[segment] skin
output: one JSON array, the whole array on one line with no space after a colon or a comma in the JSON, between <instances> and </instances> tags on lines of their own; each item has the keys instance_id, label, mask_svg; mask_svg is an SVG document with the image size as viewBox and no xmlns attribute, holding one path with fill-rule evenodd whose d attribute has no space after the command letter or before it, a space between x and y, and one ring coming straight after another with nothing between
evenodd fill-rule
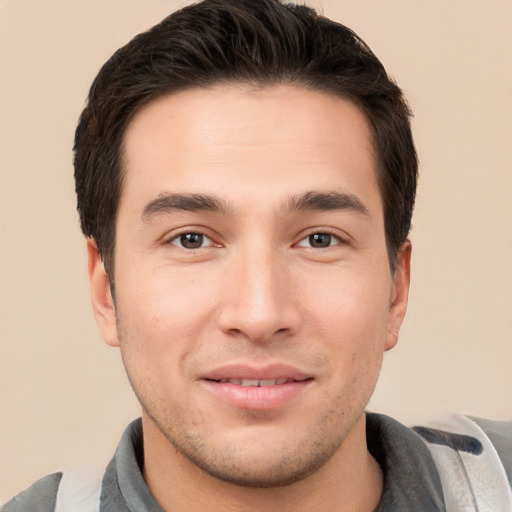
<instances>
[{"instance_id":1,"label":"skin","mask_svg":"<svg viewBox=\"0 0 512 512\"><path fill-rule=\"evenodd\" d=\"M152 101L137 113L125 132L125 178L116 221L115 304L94 241L87 242L92 301L97 321L106 343L119 348L130 380L142 406L145 454L144 476L153 494L164 510L348 510L372 511L382 492L382 472L366 448L364 411L376 383L384 352L394 346L405 314L409 284L410 243L400 248L397 271L391 274L385 241L383 211L369 126L363 113L349 101L327 94L285 85L256 89L241 85L220 85L212 88L187 90ZM202 377L213 369L229 364L263 366L276 363L293 366L309 377L306 387L277 407L259 409L257 405L233 406L208 389ZM169 194L202 194L214 198L220 208L176 207ZM328 209L314 201L307 209L297 200L309 192L332 194L353 200ZM196 233L197 248L183 247L186 233ZM326 244L319 246L311 236L321 234Z\"/></svg>"}]
</instances>

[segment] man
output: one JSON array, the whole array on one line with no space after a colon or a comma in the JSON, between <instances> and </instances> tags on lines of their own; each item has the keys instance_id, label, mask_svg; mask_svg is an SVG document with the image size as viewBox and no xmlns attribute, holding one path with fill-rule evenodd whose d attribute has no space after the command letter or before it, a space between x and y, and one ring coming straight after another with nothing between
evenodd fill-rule
<instances>
[{"instance_id":1,"label":"man","mask_svg":"<svg viewBox=\"0 0 512 512\"><path fill-rule=\"evenodd\" d=\"M81 497L92 495L98 510L293 510L446 510L446 483L422 437L391 419L365 413L385 352L396 344L407 305L411 243L407 240L415 196L417 163L405 100L376 57L354 33L302 6L286 6L274 0L207 0L174 14L121 49L105 65L94 82L75 136L75 176L81 225L87 241L91 294L96 319L106 344L119 347L129 378L142 407L142 419L130 425L100 483L82 493L82 481L69 481L60 473L48 476L5 506L6 510L80 510ZM483 439L425 429L418 432L433 445L448 444L474 457L490 450ZM493 438L500 454L504 438L501 429ZM507 479L501 465L498 479Z\"/></svg>"}]
</instances>

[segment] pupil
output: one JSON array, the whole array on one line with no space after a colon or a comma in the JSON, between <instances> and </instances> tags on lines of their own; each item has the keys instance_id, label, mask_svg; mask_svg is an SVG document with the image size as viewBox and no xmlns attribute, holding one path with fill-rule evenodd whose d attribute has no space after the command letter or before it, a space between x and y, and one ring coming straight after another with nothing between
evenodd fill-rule
<instances>
[{"instance_id":1,"label":"pupil","mask_svg":"<svg viewBox=\"0 0 512 512\"><path fill-rule=\"evenodd\" d=\"M330 246L331 240L331 235L330 235L326 233L316 233L312 235L310 235L309 240L312 247L321 248L327 247Z\"/></svg>"},{"instance_id":2,"label":"pupil","mask_svg":"<svg viewBox=\"0 0 512 512\"><path fill-rule=\"evenodd\" d=\"M203 240L203 235L196 233L187 233L180 236L180 240L183 247L192 249L201 247Z\"/></svg>"}]
</instances>

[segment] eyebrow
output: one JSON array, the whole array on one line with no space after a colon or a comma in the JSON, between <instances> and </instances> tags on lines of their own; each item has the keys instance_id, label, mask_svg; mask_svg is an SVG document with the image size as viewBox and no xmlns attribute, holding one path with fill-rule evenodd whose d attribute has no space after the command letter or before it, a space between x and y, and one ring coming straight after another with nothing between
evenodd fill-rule
<instances>
[{"instance_id":1,"label":"eyebrow","mask_svg":"<svg viewBox=\"0 0 512 512\"><path fill-rule=\"evenodd\" d=\"M161 193L158 197L147 203L143 210L141 217L143 221L147 222L153 217L157 215L170 213L177 210L189 211L193 212L197 211L226 213L229 209L226 203L220 199L210 195L193 193L191 194L185 194L179 193L173 194Z\"/></svg>"},{"instance_id":2,"label":"eyebrow","mask_svg":"<svg viewBox=\"0 0 512 512\"><path fill-rule=\"evenodd\" d=\"M343 192L319 192L311 191L300 195L292 196L285 207L285 212L288 213L307 211L349 210L367 217L371 217L366 207L354 194Z\"/></svg>"},{"instance_id":3,"label":"eyebrow","mask_svg":"<svg viewBox=\"0 0 512 512\"><path fill-rule=\"evenodd\" d=\"M147 203L142 212L141 219L145 222L149 222L154 216L171 213L178 210L194 212L207 212L227 214L231 209L227 203L220 198L206 194L190 193L177 193L173 194L163 193L156 198ZM283 209L284 215L298 212L315 211L349 210L370 218L368 210L364 205L355 195L344 192L320 192L311 191L298 195L294 195L288 200Z\"/></svg>"}]
</instances>

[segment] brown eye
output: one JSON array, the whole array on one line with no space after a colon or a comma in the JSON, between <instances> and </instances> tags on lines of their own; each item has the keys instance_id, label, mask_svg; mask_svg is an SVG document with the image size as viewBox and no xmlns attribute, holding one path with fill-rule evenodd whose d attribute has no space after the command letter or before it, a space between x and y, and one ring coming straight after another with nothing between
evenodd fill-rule
<instances>
[{"instance_id":1,"label":"brown eye","mask_svg":"<svg viewBox=\"0 0 512 512\"><path fill-rule=\"evenodd\" d=\"M196 249L213 245L212 241L206 236L200 233L191 232L189 233L184 233L178 236L171 240L170 244L186 249Z\"/></svg>"},{"instance_id":2,"label":"brown eye","mask_svg":"<svg viewBox=\"0 0 512 512\"><path fill-rule=\"evenodd\" d=\"M324 233L316 233L314 234L309 236L309 242L311 246L311 247L318 248L322 248L327 247L331 245L331 235Z\"/></svg>"},{"instance_id":3,"label":"brown eye","mask_svg":"<svg viewBox=\"0 0 512 512\"><path fill-rule=\"evenodd\" d=\"M322 232L317 232L319 233L314 233L301 240L297 246L304 247L308 247L321 249L323 248L327 248L331 246L339 244L342 240L337 236Z\"/></svg>"}]
</instances>

